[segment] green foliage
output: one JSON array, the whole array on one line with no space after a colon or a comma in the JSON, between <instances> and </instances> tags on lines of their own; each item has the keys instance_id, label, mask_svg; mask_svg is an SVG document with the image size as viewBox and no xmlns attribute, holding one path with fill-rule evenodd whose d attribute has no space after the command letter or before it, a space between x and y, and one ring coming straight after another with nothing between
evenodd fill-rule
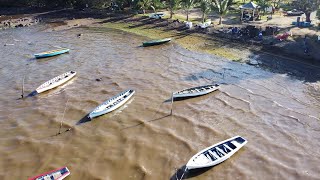
<instances>
[{"instance_id":1,"label":"green foliage","mask_svg":"<svg viewBox=\"0 0 320 180\"><path fill-rule=\"evenodd\" d=\"M320 4L320 0L301 0L297 1L294 1L293 6L297 9L301 10L305 12L311 12L318 9Z\"/></svg>"},{"instance_id":2,"label":"green foliage","mask_svg":"<svg viewBox=\"0 0 320 180\"><path fill-rule=\"evenodd\" d=\"M318 19L320 20L320 8L318 9L316 14Z\"/></svg>"},{"instance_id":3,"label":"green foliage","mask_svg":"<svg viewBox=\"0 0 320 180\"><path fill-rule=\"evenodd\" d=\"M219 14L220 16L219 24L222 24L222 17L227 14L230 6L232 5L233 1L234 0L213 0L212 6L212 10L213 10Z\"/></svg>"},{"instance_id":4,"label":"green foliage","mask_svg":"<svg viewBox=\"0 0 320 180\"><path fill-rule=\"evenodd\" d=\"M168 7L170 11L170 17L171 19L173 15L175 10L179 7L180 3L180 0L168 0L167 4L168 2Z\"/></svg>"},{"instance_id":5,"label":"green foliage","mask_svg":"<svg viewBox=\"0 0 320 180\"><path fill-rule=\"evenodd\" d=\"M182 0L181 3L182 7L186 10L187 14L187 19L185 20L189 21L189 10L194 6L195 2L195 0Z\"/></svg>"},{"instance_id":6,"label":"green foliage","mask_svg":"<svg viewBox=\"0 0 320 180\"><path fill-rule=\"evenodd\" d=\"M262 14L265 14L266 10L265 11L266 8L271 6L271 1L269 0L257 0L257 4L260 6L264 13Z\"/></svg>"},{"instance_id":7,"label":"green foliage","mask_svg":"<svg viewBox=\"0 0 320 180\"><path fill-rule=\"evenodd\" d=\"M202 22L204 22L207 14L211 11L211 5L212 1L210 0L201 0L200 3L200 9L202 13Z\"/></svg>"},{"instance_id":8,"label":"green foliage","mask_svg":"<svg viewBox=\"0 0 320 180\"><path fill-rule=\"evenodd\" d=\"M297 9L301 10L305 13L306 17L306 21L309 22L311 22L310 17L311 12L316 10L318 9L320 4L320 0L301 0L297 1L294 1L293 6Z\"/></svg>"}]
</instances>

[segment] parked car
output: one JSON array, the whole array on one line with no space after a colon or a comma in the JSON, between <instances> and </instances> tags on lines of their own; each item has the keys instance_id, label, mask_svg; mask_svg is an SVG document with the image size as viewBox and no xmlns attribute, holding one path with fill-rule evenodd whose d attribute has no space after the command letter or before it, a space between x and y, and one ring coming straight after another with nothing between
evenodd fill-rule
<instances>
[{"instance_id":1,"label":"parked car","mask_svg":"<svg viewBox=\"0 0 320 180\"><path fill-rule=\"evenodd\" d=\"M299 11L299 10L294 9L290 11L288 11L285 13L289 16L300 16L305 13L303 11Z\"/></svg>"},{"instance_id":2,"label":"parked car","mask_svg":"<svg viewBox=\"0 0 320 180\"><path fill-rule=\"evenodd\" d=\"M160 18L164 17L165 14L161 12L159 13L152 13L148 16L151 18L158 19L162 19Z\"/></svg>"}]
</instances>

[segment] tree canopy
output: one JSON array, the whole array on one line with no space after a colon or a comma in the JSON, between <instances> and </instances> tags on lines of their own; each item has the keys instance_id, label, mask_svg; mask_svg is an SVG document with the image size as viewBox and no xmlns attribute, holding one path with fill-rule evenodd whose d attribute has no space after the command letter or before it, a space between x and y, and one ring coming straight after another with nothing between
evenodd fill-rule
<instances>
[{"instance_id":1,"label":"tree canopy","mask_svg":"<svg viewBox=\"0 0 320 180\"><path fill-rule=\"evenodd\" d=\"M320 0L299 0L294 2L294 6L298 9L303 11L304 12L306 16L306 20L307 22L311 22L310 18L311 12L312 12L318 9L320 4Z\"/></svg>"}]
</instances>

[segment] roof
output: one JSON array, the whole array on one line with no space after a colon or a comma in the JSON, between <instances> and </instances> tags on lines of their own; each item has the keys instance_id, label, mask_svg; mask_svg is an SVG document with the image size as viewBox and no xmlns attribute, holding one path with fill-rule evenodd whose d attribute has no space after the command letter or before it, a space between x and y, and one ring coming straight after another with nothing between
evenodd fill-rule
<instances>
[{"instance_id":1,"label":"roof","mask_svg":"<svg viewBox=\"0 0 320 180\"><path fill-rule=\"evenodd\" d=\"M250 2L246 4L240 6L240 9L254 9L259 8L259 6L252 2Z\"/></svg>"}]
</instances>

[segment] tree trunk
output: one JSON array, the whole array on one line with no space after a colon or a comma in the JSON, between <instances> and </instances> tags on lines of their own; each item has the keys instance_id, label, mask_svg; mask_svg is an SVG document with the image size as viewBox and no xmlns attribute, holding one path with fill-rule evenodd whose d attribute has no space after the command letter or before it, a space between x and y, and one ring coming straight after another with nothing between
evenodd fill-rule
<instances>
[{"instance_id":1,"label":"tree trunk","mask_svg":"<svg viewBox=\"0 0 320 180\"><path fill-rule=\"evenodd\" d=\"M150 7L153 9L154 13L156 13L155 7L151 5Z\"/></svg>"},{"instance_id":2,"label":"tree trunk","mask_svg":"<svg viewBox=\"0 0 320 180\"><path fill-rule=\"evenodd\" d=\"M223 24L222 23L222 16L220 16L219 19L219 25Z\"/></svg>"},{"instance_id":3,"label":"tree trunk","mask_svg":"<svg viewBox=\"0 0 320 180\"><path fill-rule=\"evenodd\" d=\"M202 23L204 23L205 15L205 13L203 11L202 18Z\"/></svg>"},{"instance_id":4,"label":"tree trunk","mask_svg":"<svg viewBox=\"0 0 320 180\"><path fill-rule=\"evenodd\" d=\"M306 22L310 22L311 24L311 19L310 18L311 12L305 12L306 18Z\"/></svg>"},{"instance_id":5,"label":"tree trunk","mask_svg":"<svg viewBox=\"0 0 320 180\"><path fill-rule=\"evenodd\" d=\"M143 13L145 16L145 9L143 9Z\"/></svg>"},{"instance_id":6,"label":"tree trunk","mask_svg":"<svg viewBox=\"0 0 320 180\"><path fill-rule=\"evenodd\" d=\"M168 18L172 19L173 15L173 11L174 10L170 9L170 17Z\"/></svg>"},{"instance_id":7,"label":"tree trunk","mask_svg":"<svg viewBox=\"0 0 320 180\"><path fill-rule=\"evenodd\" d=\"M189 9L187 9L187 17L186 21L189 21Z\"/></svg>"}]
</instances>

